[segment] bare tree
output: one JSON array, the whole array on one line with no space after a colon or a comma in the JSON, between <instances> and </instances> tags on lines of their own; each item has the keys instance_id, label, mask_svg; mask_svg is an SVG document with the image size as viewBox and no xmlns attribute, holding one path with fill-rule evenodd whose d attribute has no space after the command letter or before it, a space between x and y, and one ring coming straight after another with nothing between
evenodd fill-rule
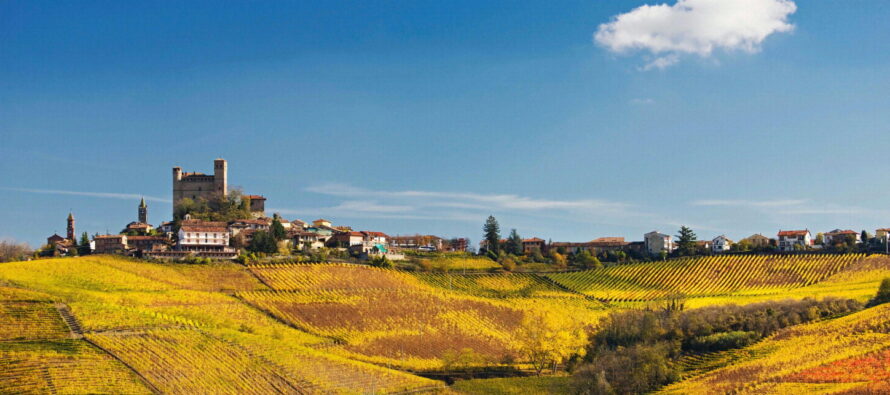
<instances>
[{"instance_id":1,"label":"bare tree","mask_svg":"<svg viewBox=\"0 0 890 395\"><path fill-rule=\"evenodd\" d=\"M27 259L33 252L33 251L27 243L18 243L12 240L0 240L0 262L18 261Z\"/></svg>"}]
</instances>

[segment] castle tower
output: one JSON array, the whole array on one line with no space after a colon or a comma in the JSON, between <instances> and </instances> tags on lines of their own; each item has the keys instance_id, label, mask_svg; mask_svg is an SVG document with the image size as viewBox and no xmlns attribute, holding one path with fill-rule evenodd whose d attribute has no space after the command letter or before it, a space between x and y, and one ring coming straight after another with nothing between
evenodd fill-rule
<instances>
[{"instance_id":1,"label":"castle tower","mask_svg":"<svg viewBox=\"0 0 890 395\"><path fill-rule=\"evenodd\" d=\"M214 161L214 182L217 193L221 193L223 196L227 196L227 162L223 159L219 158Z\"/></svg>"},{"instance_id":2,"label":"castle tower","mask_svg":"<svg viewBox=\"0 0 890 395\"><path fill-rule=\"evenodd\" d=\"M147 224L148 223L147 218L147 206L145 202L143 197L138 208L138 222Z\"/></svg>"},{"instance_id":3,"label":"castle tower","mask_svg":"<svg viewBox=\"0 0 890 395\"><path fill-rule=\"evenodd\" d=\"M182 179L182 168L177 166L172 168L173 193L173 211L175 214L176 205L178 200L181 199L181 194L179 191L179 184Z\"/></svg>"},{"instance_id":4,"label":"castle tower","mask_svg":"<svg viewBox=\"0 0 890 395\"><path fill-rule=\"evenodd\" d=\"M73 242L76 241L75 232L75 221L72 213L69 213L69 215L67 219L67 239Z\"/></svg>"},{"instance_id":5,"label":"castle tower","mask_svg":"<svg viewBox=\"0 0 890 395\"><path fill-rule=\"evenodd\" d=\"M201 199L211 201L221 196L227 196L227 162L223 159L216 159L214 162L214 170L213 174L206 174L198 172L183 172L181 167L173 167L172 172L172 198L174 213L179 202L183 199L190 199L194 201Z\"/></svg>"}]
</instances>

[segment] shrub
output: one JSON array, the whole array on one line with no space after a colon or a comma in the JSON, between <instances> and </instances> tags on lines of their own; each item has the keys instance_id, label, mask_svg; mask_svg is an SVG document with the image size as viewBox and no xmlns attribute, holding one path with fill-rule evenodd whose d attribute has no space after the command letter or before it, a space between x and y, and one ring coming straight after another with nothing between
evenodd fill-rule
<instances>
[{"instance_id":1,"label":"shrub","mask_svg":"<svg viewBox=\"0 0 890 395\"><path fill-rule=\"evenodd\" d=\"M736 348L741 348L752 344L758 340L760 336L757 332L749 331L733 331L729 332L723 332L705 336L698 336L689 341L688 349L703 352L709 352L725 350Z\"/></svg>"}]
</instances>

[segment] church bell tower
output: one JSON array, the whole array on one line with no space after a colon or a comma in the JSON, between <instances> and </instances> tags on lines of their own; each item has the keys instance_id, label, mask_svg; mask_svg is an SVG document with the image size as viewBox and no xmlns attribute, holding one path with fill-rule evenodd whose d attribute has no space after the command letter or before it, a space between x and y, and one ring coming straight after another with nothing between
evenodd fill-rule
<instances>
[{"instance_id":1,"label":"church bell tower","mask_svg":"<svg viewBox=\"0 0 890 395\"><path fill-rule=\"evenodd\" d=\"M73 242L76 241L75 232L75 221L72 213L69 213L69 215L67 219L67 239Z\"/></svg>"},{"instance_id":2,"label":"church bell tower","mask_svg":"<svg viewBox=\"0 0 890 395\"><path fill-rule=\"evenodd\" d=\"M147 218L147 206L145 202L143 197L138 208L138 222L146 224L148 223Z\"/></svg>"}]
</instances>

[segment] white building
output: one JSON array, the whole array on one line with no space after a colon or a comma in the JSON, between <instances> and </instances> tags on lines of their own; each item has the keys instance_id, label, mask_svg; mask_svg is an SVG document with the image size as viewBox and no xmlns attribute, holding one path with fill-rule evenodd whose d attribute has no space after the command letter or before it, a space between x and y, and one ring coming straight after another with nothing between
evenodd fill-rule
<instances>
[{"instance_id":1,"label":"white building","mask_svg":"<svg viewBox=\"0 0 890 395\"><path fill-rule=\"evenodd\" d=\"M782 251L786 252L795 250L795 245L801 246L797 248L808 248L814 245L811 233L807 230L793 230L791 231L779 231L778 236L777 246L781 252Z\"/></svg>"},{"instance_id":2,"label":"white building","mask_svg":"<svg viewBox=\"0 0 890 395\"><path fill-rule=\"evenodd\" d=\"M675 248L672 238L672 236L660 233L657 230L644 234L644 242L647 250L650 254L655 255L659 254L663 251L668 253L672 252Z\"/></svg>"},{"instance_id":3,"label":"white building","mask_svg":"<svg viewBox=\"0 0 890 395\"><path fill-rule=\"evenodd\" d=\"M720 235L713 239L711 245L712 252L716 253L720 253L724 252L729 251L733 243L733 241L729 239L724 235Z\"/></svg>"},{"instance_id":4,"label":"white building","mask_svg":"<svg viewBox=\"0 0 890 395\"><path fill-rule=\"evenodd\" d=\"M213 222L197 220L184 220L178 233L178 238L177 249L188 251L230 251L229 242L230 233L225 222Z\"/></svg>"}]
</instances>

